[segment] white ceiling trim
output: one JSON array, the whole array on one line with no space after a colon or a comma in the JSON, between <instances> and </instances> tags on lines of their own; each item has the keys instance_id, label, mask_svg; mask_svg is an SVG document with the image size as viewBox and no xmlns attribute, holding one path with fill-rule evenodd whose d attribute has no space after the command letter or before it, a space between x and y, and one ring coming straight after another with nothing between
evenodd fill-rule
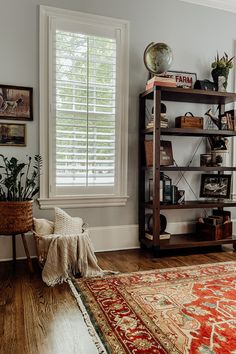
<instances>
[{"instance_id":1,"label":"white ceiling trim","mask_svg":"<svg viewBox=\"0 0 236 354\"><path fill-rule=\"evenodd\" d=\"M194 4L201 5L209 7L216 8L221 10L228 11L236 13L236 1L234 0L179 0L182 1Z\"/></svg>"}]
</instances>

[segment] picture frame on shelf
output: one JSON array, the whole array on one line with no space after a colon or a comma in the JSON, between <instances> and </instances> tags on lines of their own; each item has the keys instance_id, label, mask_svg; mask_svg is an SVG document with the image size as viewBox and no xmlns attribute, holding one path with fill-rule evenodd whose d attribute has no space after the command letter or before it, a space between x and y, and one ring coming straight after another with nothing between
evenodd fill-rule
<instances>
[{"instance_id":1,"label":"picture frame on shelf","mask_svg":"<svg viewBox=\"0 0 236 354\"><path fill-rule=\"evenodd\" d=\"M181 71L174 71L170 70L172 71L167 71L165 74L165 76L175 78L177 87L184 88L189 88L193 89L194 87L194 85L197 80L197 75L198 74L189 72Z\"/></svg>"},{"instance_id":2,"label":"picture frame on shelf","mask_svg":"<svg viewBox=\"0 0 236 354\"><path fill-rule=\"evenodd\" d=\"M29 121L33 121L33 88L29 87L2 85L0 83L0 119L5 120L12 120Z\"/></svg>"},{"instance_id":3,"label":"picture frame on shelf","mask_svg":"<svg viewBox=\"0 0 236 354\"><path fill-rule=\"evenodd\" d=\"M0 146L17 146L22 147L26 146L26 124L5 123L0 123Z\"/></svg>"},{"instance_id":4,"label":"picture frame on shelf","mask_svg":"<svg viewBox=\"0 0 236 354\"><path fill-rule=\"evenodd\" d=\"M218 175L216 174L202 174L201 177L200 193L200 197L207 198L228 199L230 198L231 180L231 175L227 174Z\"/></svg>"},{"instance_id":5,"label":"picture frame on shelf","mask_svg":"<svg viewBox=\"0 0 236 354\"><path fill-rule=\"evenodd\" d=\"M173 155L172 146L172 142L170 141L161 140L160 143L160 165L163 166L169 166L174 164Z\"/></svg>"}]
</instances>

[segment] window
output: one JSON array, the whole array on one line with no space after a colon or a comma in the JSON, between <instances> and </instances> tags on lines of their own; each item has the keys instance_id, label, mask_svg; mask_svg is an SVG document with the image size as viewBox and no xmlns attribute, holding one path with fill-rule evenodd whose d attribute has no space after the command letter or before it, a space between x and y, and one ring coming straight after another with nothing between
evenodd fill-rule
<instances>
[{"instance_id":1,"label":"window","mask_svg":"<svg viewBox=\"0 0 236 354\"><path fill-rule=\"evenodd\" d=\"M40 11L40 152L45 162L45 171L42 176L41 190L39 202L42 208L46 208L52 205L72 206L124 205L127 199L127 153L128 105L128 23L124 21L41 6Z\"/></svg>"}]
</instances>

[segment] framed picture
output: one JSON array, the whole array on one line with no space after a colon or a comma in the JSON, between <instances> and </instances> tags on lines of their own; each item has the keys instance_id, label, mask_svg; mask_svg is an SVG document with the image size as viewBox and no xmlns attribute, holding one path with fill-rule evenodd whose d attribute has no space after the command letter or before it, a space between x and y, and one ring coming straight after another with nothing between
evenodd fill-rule
<instances>
[{"instance_id":1,"label":"framed picture","mask_svg":"<svg viewBox=\"0 0 236 354\"><path fill-rule=\"evenodd\" d=\"M160 143L160 165L163 166L173 165L174 164L173 157L172 149L172 145L171 141L165 141L161 140Z\"/></svg>"},{"instance_id":2,"label":"framed picture","mask_svg":"<svg viewBox=\"0 0 236 354\"><path fill-rule=\"evenodd\" d=\"M0 145L3 146L26 146L26 124L22 124L0 123Z\"/></svg>"},{"instance_id":3,"label":"framed picture","mask_svg":"<svg viewBox=\"0 0 236 354\"><path fill-rule=\"evenodd\" d=\"M29 121L33 120L33 106L32 101L33 103L32 97L33 89L28 87L13 86L5 85L0 85L0 119L13 120L22 120Z\"/></svg>"},{"instance_id":4,"label":"framed picture","mask_svg":"<svg viewBox=\"0 0 236 354\"><path fill-rule=\"evenodd\" d=\"M175 78L177 87L188 88L194 88L194 85L197 79L197 77L196 73L185 72L181 71L168 71L167 73L166 71L166 76Z\"/></svg>"},{"instance_id":5,"label":"framed picture","mask_svg":"<svg viewBox=\"0 0 236 354\"><path fill-rule=\"evenodd\" d=\"M201 178L200 197L213 198L222 198L226 199L230 198L231 179L231 175L225 175L227 174L222 175L210 174L203 174L202 173Z\"/></svg>"}]
</instances>

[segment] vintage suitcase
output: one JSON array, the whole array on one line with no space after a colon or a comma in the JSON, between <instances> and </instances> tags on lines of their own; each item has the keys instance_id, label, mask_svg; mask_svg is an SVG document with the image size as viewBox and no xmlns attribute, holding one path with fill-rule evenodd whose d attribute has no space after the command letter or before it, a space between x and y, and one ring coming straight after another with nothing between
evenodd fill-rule
<instances>
[{"instance_id":1,"label":"vintage suitcase","mask_svg":"<svg viewBox=\"0 0 236 354\"><path fill-rule=\"evenodd\" d=\"M203 129L203 117L199 117L193 116L194 115L190 112L188 112L184 115L186 116L182 116L176 117L175 122L175 127L178 128L186 128L195 129L193 128Z\"/></svg>"}]
</instances>

